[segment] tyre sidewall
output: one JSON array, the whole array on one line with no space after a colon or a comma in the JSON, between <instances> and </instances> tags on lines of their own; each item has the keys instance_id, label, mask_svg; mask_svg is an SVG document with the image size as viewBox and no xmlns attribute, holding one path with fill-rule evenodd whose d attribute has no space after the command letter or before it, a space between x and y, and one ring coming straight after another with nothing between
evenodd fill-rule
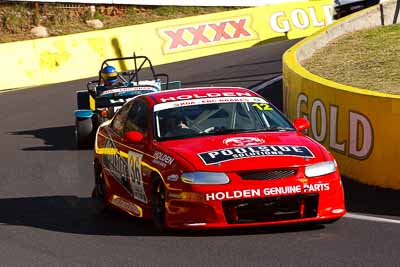
<instances>
[{"instance_id":1,"label":"tyre sidewall","mask_svg":"<svg viewBox=\"0 0 400 267\"><path fill-rule=\"evenodd\" d=\"M163 182L160 177L156 177L152 180L151 191L151 201L152 209L153 223L158 230L161 231L165 231L167 228L165 201L166 193L165 186ZM162 213L164 213L160 216L158 208L161 208L159 207L155 206L160 204L159 201L162 201ZM163 194L163 201L161 195L159 194Z\"/></svg>"},{"instance_id":2,"label":"tyre sidewall","mask_svg":"<svg viewBox=\"0 0 400 267\"><path fill-rule=\"evenodd\" d=\"M86 118L88 119L76 119L76 128L75 132L76 138L76 143L78 148L87 148L93 145L94 134L93 133L93 123L91 118Z\"/></svg>"}]
</instances>

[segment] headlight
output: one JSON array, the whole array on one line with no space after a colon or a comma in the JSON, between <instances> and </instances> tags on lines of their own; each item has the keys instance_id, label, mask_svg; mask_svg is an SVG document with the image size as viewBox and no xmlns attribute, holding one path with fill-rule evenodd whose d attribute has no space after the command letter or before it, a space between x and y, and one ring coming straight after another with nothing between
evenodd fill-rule
<instances>
[{"instance_id":1,"label":"headlight","mask_svg":"<svg viewBox=\"0 0 400 267\"><path fill-rule=\"evenodd\" d=\"M310 166L306 166L305 171L305 176L308 177L313 177L320 176L335 172L336 170L336 163L333 161L325 161L327 162L323 162L311 165Z\"/></svg>"},{"instance_id":2,"label":"headlight","mask_svg":"<svg viewBox=\"0 0 400 267\"><path fill-rule=\"evenodd\" d=\"M229 183L229 179L227 175L225 173L211 172L192 172L188 173L183 173L181 176L181 180L186 183L193 184L225 184Z\"/></svg>"}]
</instances>

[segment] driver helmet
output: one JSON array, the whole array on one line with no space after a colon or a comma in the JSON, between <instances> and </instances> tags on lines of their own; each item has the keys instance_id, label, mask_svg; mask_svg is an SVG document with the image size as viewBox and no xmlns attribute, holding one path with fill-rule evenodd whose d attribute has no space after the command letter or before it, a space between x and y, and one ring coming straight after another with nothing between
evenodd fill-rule
<instances>
[{"instance_id":1,"label":"driver helmet","mask_svg":"<svg viewBox=\"0 0 400 267\"><path fill-rule=\"evenodd\" d=\"M118 81L118 74L115 68L114 67L109 65L109 66L104 67L101 71L101 77L103 80L105 85L111 85Z\"/></svg>"}]
</instances>

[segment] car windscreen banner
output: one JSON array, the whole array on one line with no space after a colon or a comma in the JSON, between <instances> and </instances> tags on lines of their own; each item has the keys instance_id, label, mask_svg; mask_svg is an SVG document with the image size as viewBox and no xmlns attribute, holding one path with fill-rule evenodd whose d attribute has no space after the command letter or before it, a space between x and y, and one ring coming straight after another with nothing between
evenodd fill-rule
<instances>
[{"instance_id":1,"label":"car windscreen banner","mask_svg":"<svg viewBox=\"0 0 400 267\"><path fill-rule=\"evenodd\" d=\"M204 0L200 1L196 0L10 0L13 2L42 2L65 3L75 3L98 4L113 4L136 5L144 5L167 6L239 6L244 7L259 6L273 4L279 4L293 2L308 2L308 0Z\"/></svg>"},{"instance_id":2,"label":"car windscreen banner","mask_svg":"<svg viewBox=\"0 0 400 267\"><path fill-rule=\"evenodd\" d=\"M268 103L264 99L256 97L218 97L214 98L199 99L187 100L183 100L165 103L158 104L154 106L154 112L155 112L168 109L197 105L213 104L230 103Z\"/></svg>"}]
</instances>

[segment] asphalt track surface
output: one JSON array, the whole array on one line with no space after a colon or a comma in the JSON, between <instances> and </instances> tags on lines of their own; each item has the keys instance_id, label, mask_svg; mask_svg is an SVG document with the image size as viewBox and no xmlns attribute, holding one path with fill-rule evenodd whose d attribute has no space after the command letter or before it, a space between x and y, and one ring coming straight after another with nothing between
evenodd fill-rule
<instances>
[{"instance_id":1,"label":"asphalt track surface","mask_svg":"<svg viewBox=\"0 0 400 267\"><path fill-rule=\"evenodd\" d=\"M351 212L368 216L359 218L346 217L331 225L318 227L298 226L222 231L198 232L158 233L149 223L118 213L97 214L94 210L90 195L93 185L92 160L93 152L89 150L75 151L73 133L75 101L74 91L85 87L86 80L0 93L1 141L0 166L0 266L400 266L400 223L400 192L362 185L344 178L347 208ZM162 66L158 70L170 73L172 79L183 80L184 86L219 85L252 86L281 74L281 55L294 42L280 42L231 53ZM373 217L387 218L393 221L378 221ZM268 90L263 93L279 94Z\"/></svg>"}]
</instances>

